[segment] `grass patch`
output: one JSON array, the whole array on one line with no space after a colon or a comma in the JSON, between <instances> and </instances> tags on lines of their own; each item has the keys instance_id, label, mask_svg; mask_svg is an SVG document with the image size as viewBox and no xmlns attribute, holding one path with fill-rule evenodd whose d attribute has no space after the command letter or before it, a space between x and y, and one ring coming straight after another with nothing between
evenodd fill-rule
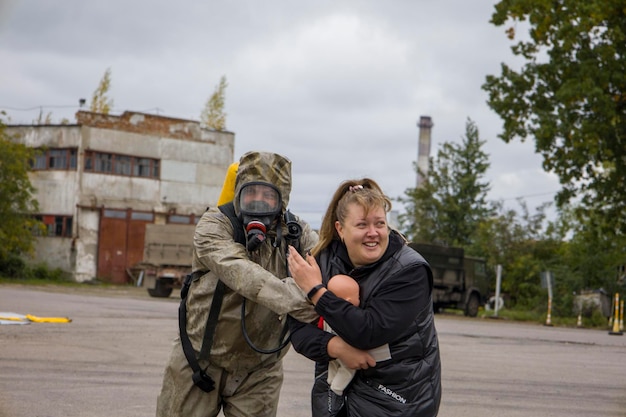
<instances>
[{"instance_id":1,"label":"grass patch","mask_svg":"<svg viewBox=\"0 0 626 417\"><path fill-rule=\"evenodd\" d=\"M59 268L52 268L45 263L29 264L25 262L22 258L13 254L12 254L0 259L0 282L7 282L25 284L37 285L53 283L56 284L68 284L73 282L69 274Z\"/></svg>"}]
</instances>

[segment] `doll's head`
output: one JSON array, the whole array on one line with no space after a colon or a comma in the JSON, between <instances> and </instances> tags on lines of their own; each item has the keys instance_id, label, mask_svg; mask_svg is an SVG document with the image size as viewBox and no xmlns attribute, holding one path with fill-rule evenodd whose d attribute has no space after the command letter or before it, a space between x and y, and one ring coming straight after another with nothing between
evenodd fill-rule
<instances>
[{"instance_id":1,"label":"doll's head","mask_svg":"<svg viewBox=\"0 0 626 417\"><path fill-rule=\"evenodd\" d=\"M339 297L342 298L356 306L358 306L360 301L359 292L359 285L353 278L347 275L339 274L332 276L326 288Z\"/></svg>"}]
</instances>

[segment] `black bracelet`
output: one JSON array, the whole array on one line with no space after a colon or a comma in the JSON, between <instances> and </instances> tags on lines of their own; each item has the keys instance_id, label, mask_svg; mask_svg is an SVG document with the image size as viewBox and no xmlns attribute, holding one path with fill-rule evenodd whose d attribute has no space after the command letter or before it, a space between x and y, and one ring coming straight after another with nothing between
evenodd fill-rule
<instances>
[{"instance_id":1,"label":"black bracelet","mask_svg":"<svg viewBox=\"0 0 626 417\"><path fill-rule=\"evenodd\" d=\"M319 284L315 286L307 293L307 298L310 302L311 300L311 298L321 289L325 287L323 284Z\"/></svg>"}]
</instances>

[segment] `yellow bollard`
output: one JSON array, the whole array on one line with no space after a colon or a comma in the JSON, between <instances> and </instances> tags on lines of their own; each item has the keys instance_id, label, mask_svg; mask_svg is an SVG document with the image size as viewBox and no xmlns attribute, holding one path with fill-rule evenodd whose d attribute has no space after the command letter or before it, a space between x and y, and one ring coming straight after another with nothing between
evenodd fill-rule
<instances>
[{"instance_id":1,"label":"yellow bollard","mask_svg":"<svg viewBox=\"0 0 626 417\"><path fill-rule=\"evenodd\" d=\"M551 319L552 297L551 299L551 296L548 300L548 308L546 322L544 325L547 326L552 326Z\"/></svg>"},{"instance_id":2,"label":"yellow bollard","mask_svg":"<svg viewBox=\"0 0 626 417\"><path fill-rule=\"evenodd\" d=\"M613 326L612 331L609 332L610 335L623 335L623 333L620 329L619 320L619 293L615 293L614 313L613 322Z\"/></svg>"},{"instance_id":3,"label":"yellow bollard","mask_svg":"<svg viewBox=\"0 0 626 417\"><path fill-rule=\"evenodd\" d=\"M579 314L577 318L577 327L582 327L582 315L579 311Z\"/></svg>"},{"instance_id":4,"label":"yellow bollard","mask_svg":"<svg viewBox=\"0 0 626 417\"><path fill-rule=\"evenodd\" d=\"M621 300L620 314L620 318L619 325L620 331L623 331L624 329L624 320L623 322L624 314L624 300Z\"/></svg>"}]
</instances>

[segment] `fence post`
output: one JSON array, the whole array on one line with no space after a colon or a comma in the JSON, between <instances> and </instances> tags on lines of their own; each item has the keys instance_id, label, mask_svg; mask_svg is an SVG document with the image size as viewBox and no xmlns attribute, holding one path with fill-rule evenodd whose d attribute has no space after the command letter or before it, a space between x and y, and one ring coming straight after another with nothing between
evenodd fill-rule
<instances>
[{"instance_id":1,"label":"fence post","mask_svg":"<svg viewBox=\"0 0 626 417\"><path fill-rule=\"evenodd\" d=\"M502 266L503 265L498 264L497 267L496 288L495 296L494 309L495 309L494 316L498 317L500 293L501 288Z\"/></svg>"},{"instance_id":2,"label":"fence post","mask_svg":"<svg viewBox=\"0 0 626 417\"><path fill-rule=\"evenodd\" d=\"M547 326L552 326L551 318L552 302L552 275L550 271L547 271L546 276L548 292L549 297L548 300L548 307L546 321L544 325Z\"/></svg>"},{"instance_id":3,"label":"fence post","mask_svg":"<svg viewBox=\"0 0 626 417\"><path fill-rule=\"evenodd\" d=\"M619 293L615 293L614 310L613 324L612 331L608 331L610 335L623 335L623 333L620 329L620 322L619 318L620 314L619 301Z\"/></svg>"}]
</instances>

